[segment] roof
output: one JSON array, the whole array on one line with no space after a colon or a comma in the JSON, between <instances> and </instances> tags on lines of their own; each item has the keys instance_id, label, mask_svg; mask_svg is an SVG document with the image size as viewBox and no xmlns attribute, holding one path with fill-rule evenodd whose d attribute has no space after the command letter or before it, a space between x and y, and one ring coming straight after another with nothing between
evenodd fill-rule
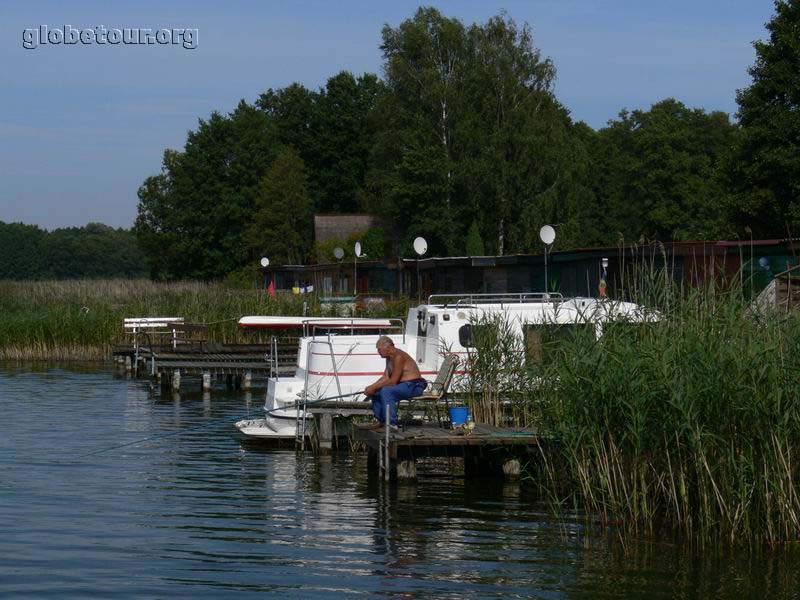
<instances>
[{"instance_id":1,"label":"roof","mask_svg":"<svg viewBox=\"0 0 800 600\"><path fill-rule=\"evenodd\" d=\"M316 241L325 241L331 239L344 239L353 234L364 232L379 225L379 219L377 216L368 214L318 214L314 216L314 229Z\"/></svg>"}]
</instances>

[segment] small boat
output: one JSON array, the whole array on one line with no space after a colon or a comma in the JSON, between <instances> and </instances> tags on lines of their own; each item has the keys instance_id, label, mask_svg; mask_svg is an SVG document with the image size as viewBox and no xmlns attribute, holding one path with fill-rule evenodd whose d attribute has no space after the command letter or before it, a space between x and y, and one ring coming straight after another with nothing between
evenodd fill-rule
<instances>
[{"instance_id":1,"label":"small boat","mask_svg":"<svg viewBox=\"0 0 800 600\"><path fill-rule=\"evenodd\" d=\"M299 437L305 429L304 420L313 414L313 401L323 398L359 399L359 393L383 374L386 362L376 353L375 344L379 335L390 334L396 347L406 352L416 360L423 378L434 378L445 354L467 355L472 344L471 326L480 316L502 315L520 336L524 336L527 327L575 325L595 325L597 335L601 335L603 322L622 319L632 322L642 322L654 318L638 304L586 297L564 298L559 294L525 293L521 294L487 294L456 296L432 295L425 304L409 309L405 322L399 319L366 319L282 317L243 317L239 322L242 327L280 328L291 326L303 328L294 375L269 377L263 418L238 421L235 426L247 437L282 439ZM466 372L456 370L456 380Z\"/></svg>"}]
</instances>

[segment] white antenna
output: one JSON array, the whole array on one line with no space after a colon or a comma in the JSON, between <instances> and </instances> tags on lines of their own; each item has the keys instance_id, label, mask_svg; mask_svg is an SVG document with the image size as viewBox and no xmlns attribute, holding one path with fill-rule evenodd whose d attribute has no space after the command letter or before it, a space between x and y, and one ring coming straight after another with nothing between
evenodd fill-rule
<instances>
[{"instance_id":1,"label":"white antenna","mask_svg":"<svg viewBox=\"0 0 800 600\"><path fill-rule=\"evenodd\" d=\"M344 256L344 250L340 247L337 246L334 250L333 253L335 257L337 260L341 260Z\"/></svg>"},{"instance_id":2,"label":"white antenna","mask_svg":"<svg viewBox=\"0 0 800 600\"><path fill-rule=\"evenodd\" d=\"M357 262L358 258L365 258L367 254L362 254L362 245L360 241L356 241L354 247L354 296L357 296Z\"/></svg>"},{"instance_id":3,"label":"white antenna","mask_svg":"<svg viewBox=\"0 0 800 600\"><path fill-rule=\"evenodd\" d=\"M267 257L263 257L260 259L260 263L262 267L267 267L270 263L269 259Z\"/></svg>"},{"instance_id":4,"label":"white antenna","mask_svg":"<svg viewBox=\"0 0 800 600\"><path fill-rule=\"evenodd\" d=\"M419 257L423 256L427 251L428 248L426 239L422 237L416 237L413 242L413 247L418 256L416 263L417 271L417 280L418 302L420 298L421 284L419 270Z\"/></svg>"},{"instance_id":5,"label":"white antenna","mask_svg":"<svg viewBox=\"0 0 800 600\"><path fill-rule=\"evenodd\" d=\"M540 230L539 234L541 241L545 244L550 245L554 242L556 235L555 231L553 227L549 225L544 225Z\"/></svg>"},{"instance_id":6,"label":"white antenna","mask_svg":"<svg viewBox=\"0 0 800 600\"><path fill-rule=\"evenodd\" d=\"M545 273L545 294L548 294L548 267L547 258L549 247L555 240L556 234L554 228L550 225L544 225L540 230L539 235L540 239L545 245L544 259Z\"/></svg>"}]
</instances>

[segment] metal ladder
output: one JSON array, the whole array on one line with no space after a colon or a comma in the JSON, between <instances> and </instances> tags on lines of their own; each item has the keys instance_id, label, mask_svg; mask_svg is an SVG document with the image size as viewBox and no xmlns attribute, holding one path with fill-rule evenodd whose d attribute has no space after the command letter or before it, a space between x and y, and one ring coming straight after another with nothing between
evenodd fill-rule
<instances>
[{"instance_id":1,"label":"metal ladder","mask_svg":"<svg viewBox=\"0 0 800 600\"><path fill-rule=\"evenodd\" d=\"M298 408L297 415L295 443L300 446L301 450L305 449L306 428L308 399L308 387L309 371L312 349L315 344L320 344L328 347L338 395L342 395L340 381L331 337L329 332L327 340L310 340L307 347L306 357L304 386L301 398L302 413Z\"/></svg>"}]
</instances>

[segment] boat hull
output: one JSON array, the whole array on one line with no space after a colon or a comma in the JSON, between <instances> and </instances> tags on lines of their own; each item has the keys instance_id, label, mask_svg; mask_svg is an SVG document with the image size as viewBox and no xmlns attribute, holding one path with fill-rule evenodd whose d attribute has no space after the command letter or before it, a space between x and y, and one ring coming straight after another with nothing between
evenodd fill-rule
<instances>
[{"instance_id":1,"label":"boat hull","mask_svg":"<svg viewBox=\"0 0 800 600\"><path fill-rule=\"evenodd\" d=\"M268 416L263 418L247 419L238 421L235 426L240 433L246 437L250 438L284 440L296 439L298 417L293 414L291 416L281 417Z\"/></svg>"}]
</instances>

